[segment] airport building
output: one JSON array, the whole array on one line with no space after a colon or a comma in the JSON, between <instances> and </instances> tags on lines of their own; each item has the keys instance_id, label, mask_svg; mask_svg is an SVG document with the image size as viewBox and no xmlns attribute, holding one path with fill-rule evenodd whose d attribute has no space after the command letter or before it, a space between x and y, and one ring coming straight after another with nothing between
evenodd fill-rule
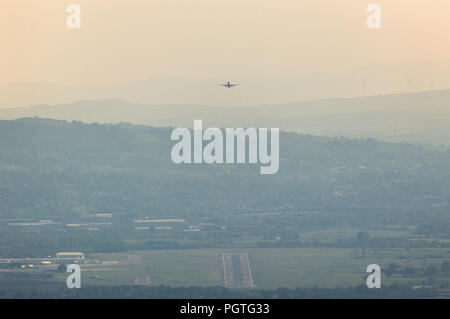
<instances>
[{"instance_id":1,"label":"airport building","mask_svg":"<svg viewBox=\"0 0 450 319\"><path fill-rule=\"evenodd\" d=\"M85 259L85 257L84 253L80 252L59 252L55 254L58 259L67 259L74 260Z\"/></svg>"}]
</instances>

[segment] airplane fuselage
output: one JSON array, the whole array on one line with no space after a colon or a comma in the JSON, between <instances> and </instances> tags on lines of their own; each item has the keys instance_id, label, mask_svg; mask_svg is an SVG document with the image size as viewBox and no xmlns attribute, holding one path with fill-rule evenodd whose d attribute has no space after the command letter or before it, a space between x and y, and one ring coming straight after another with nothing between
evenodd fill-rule
<instances>
[{"instance_id":1,"label":"airplane fuselage","mask_svg":"<svg viewBox=\"0 0 450 319\"><path fill-rule=\"evenodd\" d=\"M238 85L239 84L233 84L228 81L227 80L226 84L225 84L220 85L228 88L231 88Z\"/></svg>"}]
</instances>

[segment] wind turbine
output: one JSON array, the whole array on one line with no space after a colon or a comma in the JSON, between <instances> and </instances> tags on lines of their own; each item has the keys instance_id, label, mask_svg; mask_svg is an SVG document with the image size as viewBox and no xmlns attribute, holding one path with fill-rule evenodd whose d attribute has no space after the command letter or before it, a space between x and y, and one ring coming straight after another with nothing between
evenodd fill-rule
<instances>
[{"instance_id":1,"label":"wind turbine","mask_svg":"<svg viewBox=\"0 0 450 319\"><path fill-rule=\"evenodd\" d=\"M430 85L430 90L433 91L435 87L435 83L436 79L433 77L429 75Z\"/></svg>"},{"instance_id":2,"label":"wind turbine","mask_svg":"<svg viewBox=\"0 0 450 319\"><path fill-rule=\"evenodd\" d=\"M365 97L366 95L367 83L366 81L362 81L360 84L362 89L362 97Z\"/></svg>"},{"instance_id":3,"label":"wind turbine","mask_svg":"<svg viewBox=\"0 0 450 319\"><path fill-rule=\"evenodd\" d=\"M410 95L412 92L412 90L413 80L411 76L407 76L405 80L406 80L408 87Z\"/></svg>"}]
</instances>

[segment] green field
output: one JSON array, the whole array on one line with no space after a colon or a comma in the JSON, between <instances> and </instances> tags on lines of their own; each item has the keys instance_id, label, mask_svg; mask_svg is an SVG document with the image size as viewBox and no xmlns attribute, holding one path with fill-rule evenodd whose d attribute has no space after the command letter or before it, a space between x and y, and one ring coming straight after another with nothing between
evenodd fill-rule
<instances>
[{"instance_id":1,"label":"green field","mask_svg":"<svg viewBox=\"0 0 450 319\"><path fill-rule=\"evenodd\" d=\"M450 250L443 248L412 249L408 252L404 249L386 249L373 252L365 259L355 258L355 252L350 249L338 248L252 248L247 250L217 249L168 250L139 251L109 254L96 254L88 257L103 261L98 265L83 265L83 283L88 284L112 285L123 284L166 285L171 286L214 286L223 284L222 273L221 253L235 251L248 251L254 282L258 288L268 289L282 287L325 287L348 286L364 284L367 277L365 270L368 264L374 263L379 264L382 268L394 263L404 266L408 265L417 268L433 264L439 267L443 261L450 258ZM400 275L395 275L389 278L383 274L381 284L389 284L394 282L418 285L426 283L427 278L421 277L404 277ZM433 278L441 283L450 281L448 277Z\"/></svg>"}]
</instances>

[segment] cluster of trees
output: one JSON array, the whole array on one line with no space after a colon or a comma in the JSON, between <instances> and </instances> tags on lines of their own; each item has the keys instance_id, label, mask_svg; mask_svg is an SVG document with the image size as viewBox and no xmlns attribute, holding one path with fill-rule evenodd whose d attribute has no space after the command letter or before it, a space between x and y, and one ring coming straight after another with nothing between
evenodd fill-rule
<instances>
[{"instance_id":1,"label":"cluster of trees","mask_svg":"<svg viewBox=\"0 0 450 319\"><path fill-rule=\"evenodd\" d=\"M445 260L440 267L433 265L429 265L425 267L420 268L416 268L409 266L402 266L395 263L388 264L388 267L382 269L382 271L389 277L395 274L400 274L406 277L415 277L419 276L434 277L441 275L450 275L450 262L447 260Z\"/></svg>"},{"instance_id":2,"label":"cluster of trees","mask_svg":"<svg viewBox=\"0 0 450 319\"><path fill-rule=\"evenodd\" d=\"M345 288L297 288L293 289L283 288L272 290L232 290L221 287L176 287L160 286L156 287L136 286L86 286L80 289L54 288L5 289L0 287L0 296L3 298L35 298L102 298L107 299L111 298L180 299L235 299L240 298L261 299L271 299L278 298L282 299L337 298L431 298L436 296L436 292L433 288L413 290L410 286L393 284L389 286L384 286L380 289L368 289L367 286L361 286Z\"/></svg>"},{"instance_id":3,"label":"cluster of trees","mask_svg":"<svg viewBox=\"0 0 450 319\"><path fill-rule=\"evenodd\" d=\"M0 232L0 257L5 258L38 257L43 257L54 254L59 251L81 251L86 253L103 252L116 252L125 251L134 247L123 241L123 237L117 236L109 231L95 232L91 233L81 232L73 232L69 233L62 231L33 232L29 231L20 231L8 229Z\"/></svg>"}]
</instances>

